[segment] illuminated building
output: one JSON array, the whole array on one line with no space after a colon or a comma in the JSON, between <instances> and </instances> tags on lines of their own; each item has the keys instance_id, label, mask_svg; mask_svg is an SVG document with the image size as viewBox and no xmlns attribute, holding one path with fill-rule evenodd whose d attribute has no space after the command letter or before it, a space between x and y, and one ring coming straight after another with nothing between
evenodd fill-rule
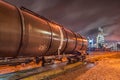
<instances>
[{"instance_id":1,"label":"illuminated building","mask_svg":"<svg viewBox=\"0 0 120 80\"><path fill-rule=\"evenodd\" d=\"M96 42L97 48L103 48L104 44L104 35L103 30L100 26L98 29L99 33L98 33Z\"/></svg>"}]
</instances>

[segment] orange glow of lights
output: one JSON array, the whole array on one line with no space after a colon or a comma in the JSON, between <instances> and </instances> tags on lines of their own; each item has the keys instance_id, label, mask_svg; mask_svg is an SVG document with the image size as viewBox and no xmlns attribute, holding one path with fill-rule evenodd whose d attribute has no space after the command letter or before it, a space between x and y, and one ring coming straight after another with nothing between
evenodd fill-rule
<instances>
[{"instance_id":1,"label":"orange glow of lights","mask_svg":"<svg viewBox=\"0 0 120 80\"><path fill-rule=\"evenodd\" d=\"M40 67L41 66L41 62L38 64L34 63L36 62L32 62L28 64L23 64L15 66L10 66L6 65L4 66L0 66L0 74L4 74L18 71L23 70L29 69L37 67Z\"/></svg>"}]
</instances>

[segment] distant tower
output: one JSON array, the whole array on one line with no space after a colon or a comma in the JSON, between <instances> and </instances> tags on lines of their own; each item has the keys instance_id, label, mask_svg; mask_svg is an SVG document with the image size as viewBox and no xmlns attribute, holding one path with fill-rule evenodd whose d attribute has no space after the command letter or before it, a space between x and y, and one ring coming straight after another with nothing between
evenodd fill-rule
<instances>
[{"instance_id":1,"label":"distant tower","mask_svg":"<svg viewBox=\"0 0 120 80\"><path fill-rule=\"evenodd\" d=\"M99 32L98 32L96 44L97 44L97 48L103 48L104 42L104 35L103 30L100 26L98 29Z\"/></svg>"}]
</instances>

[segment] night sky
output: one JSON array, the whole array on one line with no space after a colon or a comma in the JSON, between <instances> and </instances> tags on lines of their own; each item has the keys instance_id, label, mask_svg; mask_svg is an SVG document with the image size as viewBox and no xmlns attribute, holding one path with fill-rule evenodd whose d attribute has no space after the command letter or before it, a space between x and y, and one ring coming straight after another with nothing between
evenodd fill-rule
<instances>
[{"instance_id":1,"label":"night sky","mask_svg":"<svg viewBox=\"0 0 120 80\"><path fill-rule=\"evenodd\" d=\"M23 6L39 14L40 15L44 16L49 19L54 21L62 25L67 28L68 28L85 36L88 36L92 37L97 35L98 31L98 27L102 27L104 29L105 37L106 40L119 40L120 42L120 0L4 0L10 3L19 7Z\"/></svg>"}]
</instances>

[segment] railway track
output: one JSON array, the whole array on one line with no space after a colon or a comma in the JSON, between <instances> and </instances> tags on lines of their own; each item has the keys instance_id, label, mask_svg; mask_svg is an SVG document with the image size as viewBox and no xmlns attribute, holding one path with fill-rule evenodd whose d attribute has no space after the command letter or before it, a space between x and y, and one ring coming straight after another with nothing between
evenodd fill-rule
<instances>
[{"instance_id":1,"label":"railway track","mask_svg":"<svg viewBox=\"0 0 120 80\"><path fill-rule=\"evenodd\" d=\"M5 80L18 80L26 77L40 73L51 70L63 67L64 66L68 63L67 62L63 62L61 63L54 64L50 65L47 65L43 67L38 67L26 70L19 71L5 74L1 74L0 77L0 79Z\"/></svg>"}]
</instances>

